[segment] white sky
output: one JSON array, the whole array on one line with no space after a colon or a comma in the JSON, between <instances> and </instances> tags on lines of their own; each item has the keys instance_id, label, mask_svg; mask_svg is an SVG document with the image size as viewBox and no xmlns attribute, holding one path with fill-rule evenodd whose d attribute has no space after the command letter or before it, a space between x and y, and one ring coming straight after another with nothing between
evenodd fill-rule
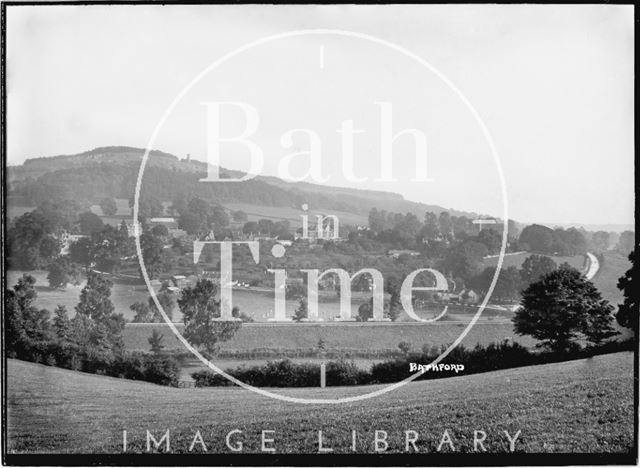
<instances>
[{"instance_id":1,"label":"white sky","mask_svg":"<svg viewBox=\"0 0 640 468\"><path fill-rule=\"evenodd\" d=\"M7 8L8 164L19 164L28 158L81 152L100 146L122 145L145 147L164 110L187 83L216 59L248 42L286 31L317 28L339 29L372 35L408 49L429 62L459 88L482 117L495 142L504 169L511 217L524 222L633 223L633 8L626 6L294 6L111 6L13 6ZM182 156L206 159L205 121L202 100L247 101L260 112L260 129L254 137L265 151L265 173L274 174L279 160L291 151L280 147L281 133L293 128L313 128L322 138L323 170L332 177L328 183L394 191L411 200L502 216L496 168L481 132L460 100L432 73L398 53L359 39L324 35L300 37L272 42L234 58L209 74L176 106L153 147ZM394 160L397 184L373 182L380 175L376 99L394 103L394 129L422 128L428 137L430 183L407 183L414 170L410 141L403 137L393 148L403 155ZM368 133L355 137L356 175L370 179L358 186L340 176L340 144L335 131L346 118ZM244 159L235 147L221 165L242 170ZM307 147L304 138L293 140L300 151ZM243 121L229 115L229 129ZM324 67L319 67L320 45L324 51Z\"/></svg>"}]
</instances>

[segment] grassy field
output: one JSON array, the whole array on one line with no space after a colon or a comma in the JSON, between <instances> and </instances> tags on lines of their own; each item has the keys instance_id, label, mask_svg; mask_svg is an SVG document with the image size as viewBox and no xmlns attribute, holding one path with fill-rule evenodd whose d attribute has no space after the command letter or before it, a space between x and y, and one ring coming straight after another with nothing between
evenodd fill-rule
<instances>
[{"instance_id":1,"label":"grassy field","mask_svg":"<svg viewBox=\"0 0 640 468\"><path fill-rule=\"evenodd\" d=\"M627 256L615 252L606 252L604 255L604 260L601 264L599 269L592 281L602 294L604 298L611 302L617 310L618 304L622 303L623 297L617 286L618 279L632 266Z\"/></svg>"},{"instance_id":2,"label":"grassy field","mask_svg":"<svg viewBox=\"0 0 640 468\"><path fill-rule=\"evenodd\" d=\"M149 429L157 439L170 429L170 450L175 453L187 452L196 432L200 431L210 454L231 453L225 444L225 435L231 430L240 429L234 440L243 440L243 453L259 453L261 430L272 430L276 452L317 452L317 430L322 430L325 444L334 448L334 453L348 453L351 449L351 430L357 431L356 451L362 453L373 453L374 430L388 431L389 452L404 452L404 430L418 431L417 450L434 453L444 431L448 431L457 452L472 452L473 430L484 430L487 434L485 448L491 452L508 452L509 445L503 431L507 430L512 436L521 431L515 445L516 452L607 452L628 453L633 445L633 357L631 353L619 353L589 359L408 384L390 393L367 400L337 405L304 405L280 402L236 388L177 389L78 373L9 359L7 373L7 431L9 453L118 453L122 451L122 430L128 430L128 452L146 451L144 436ZM324 389L280 389L281 394L309 398L336 398L363 394L380 387L331 387ZM201 445L196 445L195 452L202 451Z\"/></svg>"},{"instance_id":3,"label":"grassy field","mask_svg":"<svg viewBox=\"0 0 640 468\"><path fill-rule=\"evenodd\" d=\"M256 221L263 218L270 219L275 222L285 220L290 222L292 227L300 227L302 223L301 215L305 213L300 208L278 207L262 206L243 203L224 203L225 207L235 211L239 210L243 211L247 214L250 221ZM368 225L368 217L352 213L332 210L330 212L319 210L309 209L307 212L311 226L315 226L316 219L316 215L323 215L332 214L337 216L342 224L347 225Z\"/></svg>"},{"instance_id":4,"label":"grassy field","mask_svg":"<svg viewBox=\"0 0 640 468\"><path fill-rule=\"evenodd\" d=\"M576 256L549 256L558 266L563 263L568 263L572 266L580 271L584 271L586 268L586 255L578 255ZM533 254L526 252L513 255L505 255L503 260L502 269L514 266L520 268L525 259ZM499 258L498 255L483 259L485 266L496 266Z\"/></svg>"},{"instance_id":5,"label":"grassy field","mask_svg":"<svg viewBox=\"0 0 640 468\"><path fill-rule=\"evenodd\" d=\"M15 285L23 273L27 273L36 279L36 290L38 295L35 301L35 305L40 308L46 308L52 312L59 305L65 305L70 315L73 316L75 313L74 309L78 302L81 290L84 286L85 282L77 286L68 285L66 289L56 289L48 287L47 272L38 270L26 272L13 270L8 270L6 278L8 287ZM115 284L112 290L111 299L114 304L116 313L122 313L128 321L133 319L134 314L130 309L130 305L138 301L146 302L150 296L146 285L142 284Z\"/></svg>"},{"instance_id":6,"label":"grassy field","mask_svg":"<svg viewBox=\"0 0 640 468\"><path fill-rule=\"evenodd\" d=\"M222 349L237 350L247 350L257 348L290 349L316 347L319 339L324 339L327 348L349 348L354 350L379 349L397 349L398 342L405 341L411 343L414 349L420 350L423 345L436 346L453 342L464 329L464 323L436 322L432 324L406 323L382 324L353 322L346 324L319 324L315 323L301 324L244 324L232 339L222 345ZM487 344L509 338L526 346L535 345L535 339L514 335L511 322L485 321L474 326L461 343L468 347L473 347L478 343ZM165 335L164 342L166 349L183 349L182 345L173 334L166 324L128 324L123 334L127 349L139 349L148 350L149 346L147 339L155 328ZM179 330L183 327L178 325Z\"/></svg>"}]
</instances>

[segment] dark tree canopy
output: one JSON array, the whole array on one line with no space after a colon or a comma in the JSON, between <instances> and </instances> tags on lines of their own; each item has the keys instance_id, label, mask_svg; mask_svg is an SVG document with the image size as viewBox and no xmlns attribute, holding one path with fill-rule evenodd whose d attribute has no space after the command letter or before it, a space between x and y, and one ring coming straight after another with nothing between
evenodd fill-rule
<instances>
[{"instance_id":1,"label":"dark tree canopy","mask_svg":"<svg viewBox=\"0 0 640 468\"><path fill-rule=\"evenodd\" d=\"M117 205L115 199L111 197L106 197L101 200L99 205L103 213L107 216L112 216L116 214L117 210Z\"/></svg>"},{"instance_id":2,"label":"dark tree canopy","mask_svg":"<svg viewBox=\"0 0 640 468\"><path fill-rule=\"evenodd\" d=\"M634 249L635 241L635 233L632 231L623 231L620 235L615 249L624 255L628 255L628 253Z\"/></svg>"},{"instance_id":3,"label":"dark tree canopy","mask_svg":"<svg viewBox=\"0 0 640 468\"><path fill-rule=\"evenodd\" d=\"M559 269L547 274L524 290L522 296L522 307L517 311L513 320L515 332L521 335L529 335L541 341L543 346L558 352L564 351L576 345L576 339L583 338L592 343L598 344L617 333L611 328L613 307L602 298L595 286L578 271L566 265L562 265Z\"/></svg>"},{"instance_id":4,"label":"dark tree canopy","mask_svg":"<svg viewBox=\"0 0 640 468\"><path fill-rule=\"evenodd\" d=\"M548 256L538 255L533 254L526 258L521 267L520 274L525 286L527 286L532 283L539 280L543 276L553 271L557 268L557 264Z\"/></svg>"},{"instance_id":5,"label":"dark tree canopy","mask_svg":"<svg viewBox=\"0 0 640 468\"><path fill-rule=\"evenodd\" d=\"M114 306L110 299L111 293L112 282L96 272L90 271L87 275L87 284L81 291L79 303L75 307L77 313L85 316L97 321L102 321L108 319L112 314L114 310Z\"/></svg>"},{"instance_id":6,"label":"dark tree canopy","mask_svg":"<svg viewBox=\"0 0 640 468\"><path fill-rule=\"evenodd\" d=\"M636 249L629 254L629 259L632 265L630 269L619 279L617 285L624 295L624 300L623 304L619 305L619 309L616 315L617 322L622 326L633 330L636 337L638 333L638 327L640 304L640 289L637 284L634 284L634 279L638 280L636 257Z\"/></svg>"},{"instance_id":7,"label":"dark tree canopy","mask_svg":"<svg viewBox=\"0 0 640 468\"><path fill-rule=\"evenodd\" d=\"M218 288L212 281L205 279L199 279L195 286L183 288L180 298L177 302L182 313L185 327L183 335L191 344L202 349L207 352L213 354L218 350L220 342L226 341L233 337L241 325L240 321L233 320L229 321L220 320L220 301L216 299Z\"/></svg>"},{"instance_id":8,"label":"dark tree canopy","mask_svg":"<svg viewBox=\"0 0 640 468\"><path fill-rule=\"evenodd\" d=\"M529 251L543 253L552 253L553 241L553 230L545 226L534 224L525 227L520 234L519 241L520 245L526 244Z\"/></svg>"},{"instance_id":9,"label":"dark tree canopy","mask_svg":"<svg viewBox=\"0 0 640 468\"><path fill-rule=\"evenodd\" d=\"M31 270L44 267L53 258L58 255L61 249L61 244L54 236L55 224L40 211L35 210L14 219L9 225L7 231L7 248L9 268Z\"/></svg>"},{"instance_id":10,"label":"dark tree canopy","mask_svg":"<svg viewBox=\"0 0 640 468\"><path fill-rule=\"evenodd\" d=\"M308 306L307 301L305 298L301 298L303 299L300 299L298 307L297 307L293 316L293 320L297 322L299 322L303 320L304 319L308 318Z\"/></svg>"},{"instance_id":11,"label":"dark tree canopy","mask_svg":"<svg viewBox=\"0 0 640 468\"><path fill-rule=\"evenodd\" d=\"M66 288L67 284L71 283L75 285L80 285L80 269L77 264L70 262L68 258L64 256L57 258L51 262L48 267L48 272L47 279L51 288Z\"/></svg>"},{"instance_id":12,"label":"dark tree canopy","mask_svg":"<svg viewBox=\"0 0 640 468\"><path fill-rule=\"evenodd\" d=\"M89 211L82 213L79 216L80 231L84 234L91 235L98 232L103 229L104 225L100 217L93 213Z\"/></svg>"}]
</instances>

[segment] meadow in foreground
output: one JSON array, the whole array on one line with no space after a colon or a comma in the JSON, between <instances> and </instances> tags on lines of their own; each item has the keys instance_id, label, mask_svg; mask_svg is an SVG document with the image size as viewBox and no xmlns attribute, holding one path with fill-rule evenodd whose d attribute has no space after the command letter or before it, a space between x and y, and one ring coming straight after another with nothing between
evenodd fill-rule
<instances>
[{"instance_id":1,"label":"meadow in foreground","mask_svg":"<svg viewBox=\"0 0 640 468\"><path fill-rule=\"evenodd\" d=\"M474 430L487 432L485 447L489 452L508 452L511 446L503 431L513 436L521 430L514 447L516 452L605 452L628 453L633 447L633 354L619 353L589 359L408 384L400 389L376 398L340 405L304 405L280 402L236 388L177 389L85 374L13 360L8 362L8 450L13 453L122 453L122 430L127 430L128 452L146 452L146 431L150 430L158 440L166 431L170 430L170 450L175 453L188 452L198 430L209 453L233 453L225 443L225 436L235 429L233 442L242 441L244 454L261 452L261 431L271 430L272 445L278 453L318 452L318 430L323 432L324 445L332 447L335 453L351 453L353 431L357 431L356 452L374 453L375 430L388 432L388 453L405 451L405 431L417 431L416 449L422 452L435 453L446 429L457 452L473 452ZM315 389L279 389L283 394L309 398L335 398L366 393L380 386ZM193 452L203 451L202 444L196 443ZM450 451L451 445L443 444L442 452Z\"/></svg>"}]
</instances>

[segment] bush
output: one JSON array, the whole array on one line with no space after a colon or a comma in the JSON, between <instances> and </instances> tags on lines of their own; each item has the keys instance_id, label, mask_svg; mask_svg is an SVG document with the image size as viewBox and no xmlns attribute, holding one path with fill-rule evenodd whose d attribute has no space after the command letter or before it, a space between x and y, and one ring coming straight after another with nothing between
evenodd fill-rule
<instances>
[{"instance_id":1,"label":"bush","mask_svg":"<svg viewBox=\"0 0 640 468\"><path fill-rule=\"evenodd\" d=\"M260 387L317 387L320 383L320 365L313 363L295 363L288 359L269 361L269 363L260 366L240 367L225 370L228 374L249 385ZM331 361L326 364L326 384L332 386L356 385L367 383L368 379L368 372L361 370L352 362L344 360ZM210 371L203 370L196 372L191 375L197 387L212 386L220 386L233 385L227 379L222 376Z\"/></svg>"},{"instance_id":2,"label":"bush","mask_svg":"<svg viewBox=\"0 0 640 468\"><path fill-rule=\"evenodd\" d=\"M177 362L173 358L166 356L156 356L146 354L143 359L144 367L144 380L150 382L162 385L177 387L178 385L180 370Z\"/></svg>"}]
</instances>

